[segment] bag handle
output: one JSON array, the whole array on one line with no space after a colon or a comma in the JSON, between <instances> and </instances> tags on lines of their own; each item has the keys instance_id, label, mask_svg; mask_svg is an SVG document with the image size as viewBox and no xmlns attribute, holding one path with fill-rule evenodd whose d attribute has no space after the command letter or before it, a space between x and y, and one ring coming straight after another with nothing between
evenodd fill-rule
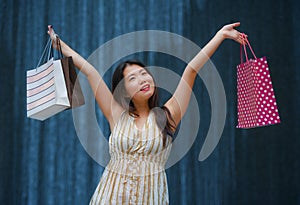
<instances>
[{"instance_id":1,"label":"bag handle","mask_svg":"<svg viewBox=\"0 0 300 205\"><path fill-rule=\"evenodd\" d=\"M243 54L242 50L244 50L244 53L246 58L246 62L250 61L249 60L248 58L246 46L248 45L252 54L256 60L257 58L251 46L247 36L245 35L247 34L242 33L243 42L244 43L240 45L240 53L241 63L243 63L243 56L242 52Z\"/></svg>"},{"instance_id":2,"label":"bag handle","mask_svg":"<svg viewBox=\"0 0 300 205\"><path fill-rule=\"evenodd\" d=\"M49 38L44 49L42 54L35 69L37 69L40 65L40 64L46 60L46 61L49 61L52 56L53 58L54 54L54 50L52 46L53 42L53 41L50 36ZM59 59L63 58L62 50L61 47L60 40L58 35L56 35L56 42L57 46L56 44L58 51L58 57ZM47 56L46 54L47 51ZM45 58L46 56L46 59Z\"/></svg>"},{"instance_id":3,"label":"bag handle","mask_svg":"<svg viewBox=\"0 0 300 205\"><path fill-rule=\"evenodd\" d=\"M56 35L56 39L57 47L59 55L59 58L62 59L63 57L62 49L61 46L60 39L58 35Z\"/></svg>"},{"instance_id":4,"label":"bag handle","mask_svg":"<svg viewBox=\"0 0 300 205\"><path fill-rule=\"evenodd\" d=\"M37 69L37 67L39 67L42 61L46 56L46 51L48 52L47 56L47 60L49 60L51 56L51 54L53 55L51 51L51 47L52 41L50 37L49 38L44 49L42 54L35 69Z\"/></svg>"}]
</instances>

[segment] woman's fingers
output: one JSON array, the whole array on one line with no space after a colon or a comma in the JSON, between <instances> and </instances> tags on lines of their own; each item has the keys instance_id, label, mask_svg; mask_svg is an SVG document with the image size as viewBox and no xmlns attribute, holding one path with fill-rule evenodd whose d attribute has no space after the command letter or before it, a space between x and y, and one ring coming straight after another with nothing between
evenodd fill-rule
<instances>
[{"instance_id":1,"label":"woman's fingers","mask_svg":"<svg viewBox=\"0 0 300 205\"><path fill-rule=\"evenodd\" d=\"M58 35L55 33L52 25L48 25L48 29L47 33L48 33L52 41L52 44L54 48L56 48L57 40Z\"/></svg>"},{"instance_id":2,"label":"woman's fingers","mask_svg":"<svg viewBox=\"0 0 300 205\"><path fill-rule=\"evenodd\" d=\"M240 26L240 22L236 22L231 24L230 25L234 28Z\"/></svg>"},{"instance_id":3,"label":"woman's fingers","mask_svg":"<svg viewBox=\"0 0 300 205\"><path fill-rule=\"evenodd\" d=\"M52 25L48 25L48 33L52 39L53 38L55 37L55 33L53 29Z\"/></svg>"},{"instance_id":4,"label":"woman's fingers","mask_svg":"<svg viewBox=\"0 0 300 205\"><path fill-rule=\"evenodd\" d=\"M223 27L225 30L229 30L229 31L235 28L236 27L240 26L240 22L235 22L237 23L228 24Z\"/></svg>"},{"instance_id":5,"label":"woman's fingers","mask_svg":"<svg viewBox=\"0 0 300 205\"><path fill-rule=\"evenodd\" d=\"M242 33L234 29L235 28L239 26L240 26L240 22L236 22L236 23L229 24L229 25L233 30L237 31L238 35L237 33L237 38L233 39L235 40L239 43L244 45L245 44L246 44L245 38L249 37L244 33Z\"/></svg>"},{"instance_id":6,"label":"woman's fingers","mask_svg":"<svg viewBox=\"0 0 300 205\"><path fill-rule=\"evenodd\" d=\"M48 29L47 33L50 35L52 30L52 26L50 25L48 25Z\"/></svg>"},{"instance_id":7,"label":"woman's fingers","mask_svg":"<svg viewBox=\"0 0 300 205\"><path fill-rule=\"evenodd\" d=\"M246 43L247 45L247 37L249 36L244 33L240 33L240 37L239 37L241 40L241 44L245 45Z\"/></svg>"}]
</instances>

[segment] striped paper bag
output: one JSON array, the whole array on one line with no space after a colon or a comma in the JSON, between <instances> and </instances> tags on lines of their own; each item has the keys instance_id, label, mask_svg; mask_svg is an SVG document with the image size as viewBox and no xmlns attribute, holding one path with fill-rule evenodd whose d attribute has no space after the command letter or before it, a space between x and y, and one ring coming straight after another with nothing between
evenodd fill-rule
<instances>
[{"instance_id":1,"label":"striped paper bag","mask_svg":"<svg viewBox=\"0 0 300 205\"><path fill-rule=\"evenodd\" d=\"M70 103L67 90L63 71L62 67L61 60L54 60L52 58L44 64L34 69L27 71L27 117L40 120L44 120L70 107Z\"/></svg>"}]
</instances>

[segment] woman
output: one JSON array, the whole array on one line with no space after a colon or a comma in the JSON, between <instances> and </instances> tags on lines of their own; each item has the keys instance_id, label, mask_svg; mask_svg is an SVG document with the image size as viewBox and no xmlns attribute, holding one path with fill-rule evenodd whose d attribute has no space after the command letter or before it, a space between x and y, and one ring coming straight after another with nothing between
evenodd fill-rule
<instances>
[{"instance_id":1,"label":"woman","mask_svg":"<svg viewBox=\"0 0 300 205\"><path fill-rule=\"evenodd\" d=\"M97 102L104 115L109 123L111 131L109 142L111 159L104 172L92 198L89 204L169 204L167 183L164 166L169 154L172 143L172 135L187 109L189 102L193 86L197 73L225 39L233 39L239 43L243 43L243 39L242 34L234 29L241 24L239 22L227 25L220 29L207 45L196 55L186 67L176 90L170 99L159 110L157 102L157 89L153 77L141 62L132 60L121 63L114 72L112 82L112 93L109 89L95 68L65 43L61 40L61 48L65 56L72 56L75 65L81 72L85 74L94 93ZM53 41L56 42L56 35L51 26L48 26L48 33Z\"/></svg>"}]
</instances>

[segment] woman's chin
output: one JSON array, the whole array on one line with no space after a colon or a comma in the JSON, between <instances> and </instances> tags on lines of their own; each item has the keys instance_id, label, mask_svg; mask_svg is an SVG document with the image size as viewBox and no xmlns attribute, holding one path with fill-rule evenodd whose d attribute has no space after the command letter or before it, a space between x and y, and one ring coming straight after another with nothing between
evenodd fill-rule
<instances>
[{"instance_id":1,"label":"woman's chin","mask_svg":"<svg viewBox=\"0 0 300 205\"><path fill-rule=\"evenodd\" d=\"M132 99L135 101L143 101L148 100L152 97L154 92L150 90L148 91L140 91L137 93L136 94Z\"/></svg>"}]
</instances>

